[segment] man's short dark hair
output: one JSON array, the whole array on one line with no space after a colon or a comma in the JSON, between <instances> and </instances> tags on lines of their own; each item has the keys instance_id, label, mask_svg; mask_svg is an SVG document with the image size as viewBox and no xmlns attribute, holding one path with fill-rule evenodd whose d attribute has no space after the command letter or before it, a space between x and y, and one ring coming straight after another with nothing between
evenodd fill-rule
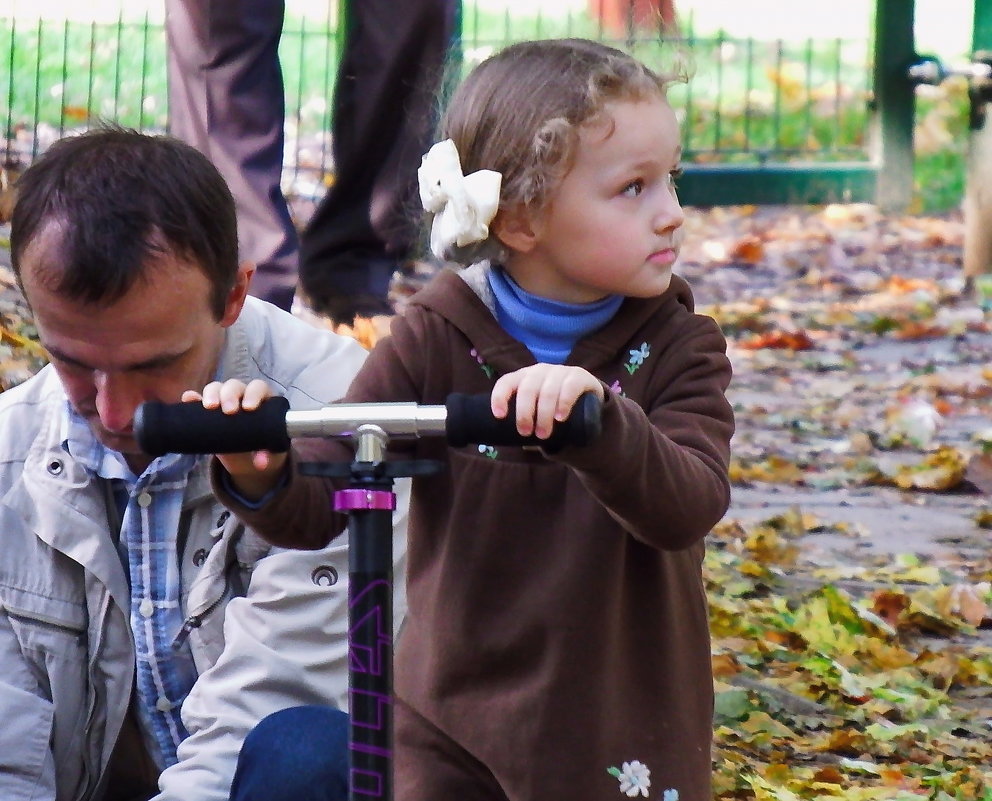
<instances>
[{"instance_id":1,"label":"man's short dark hair","mask_svg":"<svg viewBox=\"0 0 992 801\"><path fill-rule=\"evenodd\" d=\"M234 200L227 185L212 163L196 149L170 136L150 135L114 126L102 126L86 133L56 141L17 181L10 236L12 267L20 283L23 253L48 224L56 224L62 236L57 271L49 271L41 278L55 291L85 303L112 303L122 298L164 253L176 256L204 273L211 283L210 304L218 319L222 316L229 291L234 286L238 268L238 242Z\"/></svg>"}]
</instances>

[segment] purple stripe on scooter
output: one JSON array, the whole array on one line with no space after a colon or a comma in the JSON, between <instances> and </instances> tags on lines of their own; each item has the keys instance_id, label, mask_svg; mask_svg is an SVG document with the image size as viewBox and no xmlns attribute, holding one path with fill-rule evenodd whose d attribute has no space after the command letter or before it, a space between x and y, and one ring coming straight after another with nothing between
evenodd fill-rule
<instances>
[{"instance_id":1,"label":"purple stripe on scooter","mask_svg":"<svg viewBox=\"0 0 992 801\"><path fill-rule=\"evenodd\" d=\"M337 490L334 495L334 511L367 510L395 510L395 496L391 491L358 489Z\"/></svg>"}]
</instances>

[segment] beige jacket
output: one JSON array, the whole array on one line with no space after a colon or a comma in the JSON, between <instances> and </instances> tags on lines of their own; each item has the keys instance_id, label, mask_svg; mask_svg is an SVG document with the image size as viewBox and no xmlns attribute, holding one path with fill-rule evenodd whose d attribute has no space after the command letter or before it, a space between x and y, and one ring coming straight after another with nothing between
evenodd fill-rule
<instances>
[{"instance_id":1,"label":"beige jacket","mask_svg":"<svg viewBox=\"0 0 992 801\"><path fill-rule=\"evenodd\" d=\"M105 771L132 694L135 660L128 620L128 583L110 531L102 482L92 480L61 448L61 418L65 398L55 372L47 367L26 383L0 396L0 716L0 797L5 801L99 801L105 790ZM188 637L200 676L182 710L190 736L179 749L180 762L162 774L159 801L226 801L240 744L250 728L267 714L295 704L328 703L347 709L347 538L321 551L281 551L270 547L212 499L204 458L191 475L184 503L180 561L184 615L201 619ZM264 378L289 397L293 409L314 408L342 395L366 354L356 343L306 325L268 305L250 298L239 321L230 329L221 367L223 377ZM404 611L405 511L397 513L395 618L400 622ZM407 486L401 486L399 509L405 510Z\"/></svg>"}]
</instances>

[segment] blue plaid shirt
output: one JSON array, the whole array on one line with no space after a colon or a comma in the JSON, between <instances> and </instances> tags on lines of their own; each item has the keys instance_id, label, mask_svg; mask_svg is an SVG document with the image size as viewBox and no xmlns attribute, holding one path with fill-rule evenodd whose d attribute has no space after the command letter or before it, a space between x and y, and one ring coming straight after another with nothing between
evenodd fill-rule
<instances>
[{"instance_id":1,"label":"blue plaid shirt","mask_svg":"<svg viewBox=\"0 0 992 801\"><path fill-rule=\"evenodd\" d=\"M131 593L130 621L135 643L139 718L150 753L161 770L177 761L177 745L189 735L180 719L180 708L198 676L188 644L177 650L171 646L184 621L179 597L180 583L177 537L184 493L196 456L169 454L155 459L138 478L127 465L122 455L101 445L84 419L67 404L63 428L63 448L93 476L110 481L122 523L118 548L129 577Z\"/></svg>"}]
</instances>

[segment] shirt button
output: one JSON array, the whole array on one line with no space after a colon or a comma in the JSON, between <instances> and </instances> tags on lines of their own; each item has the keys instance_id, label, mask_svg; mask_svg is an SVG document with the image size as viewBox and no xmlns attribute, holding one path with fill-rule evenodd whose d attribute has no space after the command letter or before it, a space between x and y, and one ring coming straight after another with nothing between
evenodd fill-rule
<instances>
[{"instance_id":1,"label":"shirt button","mask_svg":"<svg viewBox=\"0 0 992 801\"><path fill-rule=\"evenodd\" d=\"M160 696L157 700L156 704L156 708L161 712L167 712L172 709L172 704L166 696Z\"/></svg>"},{"instance_id":2,"label":"shirt button","mask_svg":"<svg viewBox=\"0 0 992 801\"><path fill-rule=\"evenodd\" d=\"M137 501L139 506L143 508L147 508L151 504L152 500L151 496L148 492L142 491L137 497Z\"/></svg>"},{"instance_id":3,"label":"shirt button","mask_svg":"<svg viewBox=\"0 0 992 801\"><path fill-rule=\"evenodd\" d=\"M142 601L139 607L139 612L143 617L148 618L152 616L154 611L154 607L153 603L150 599L146 598L142 600Z\"/></svg>"}]
</instances>

